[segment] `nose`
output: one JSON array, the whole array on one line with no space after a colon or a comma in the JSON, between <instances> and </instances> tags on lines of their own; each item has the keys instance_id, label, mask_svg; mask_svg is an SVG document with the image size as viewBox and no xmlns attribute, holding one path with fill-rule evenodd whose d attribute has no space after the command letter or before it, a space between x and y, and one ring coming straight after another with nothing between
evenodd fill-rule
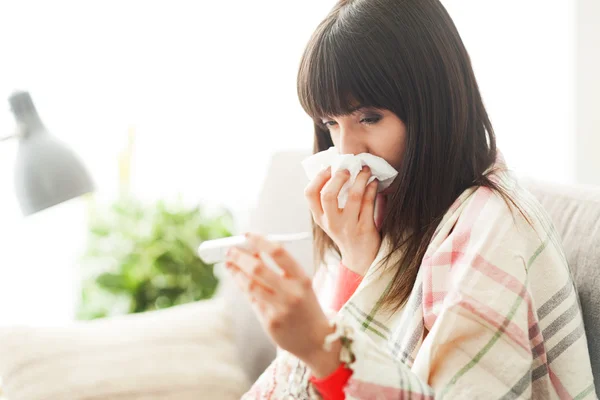
<instances>
[{"instance_id":1,"label":"nose","mask_svg":"<svg viewBox=\"0 0 600 400\"><path fill-rule=\"evenodd\" d=\"M339 140L338 151L339 149L340 154L358 154L368 152L368 150L365 141L361 137L360 132L354 131L351 126L344 126L340 125Z\"/></svg>"}]
</instances>

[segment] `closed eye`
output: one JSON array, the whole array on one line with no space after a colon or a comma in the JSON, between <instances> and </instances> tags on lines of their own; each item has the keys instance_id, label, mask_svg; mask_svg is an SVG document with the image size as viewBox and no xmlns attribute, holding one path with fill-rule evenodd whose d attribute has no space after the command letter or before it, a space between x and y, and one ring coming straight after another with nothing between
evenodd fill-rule
<instances>
[{"instance_id":1,"label":"closed eye","mask_svg":"<svg viewBox=\"0 0 600 400\"><path fill-rule=\"evenodd\" d=\"M360 123L362 123L366 125L372 125L377 123L383 118L380 116L368 116L370 117L365 117L360 120ZM337 122L332 120L328 120L330 121L322 121L322 125L329 128L330 127L337 125Z\"/></svg>"},{"instance_id":2,"label":"closed eye","mask_svg":"<svg viewBox=\"0 0 600 400\"><path fill-rule=\"evenodd\" d=\"M362 121L359 122L369 125L375 124L381 120L381 117L379 116L372 116L370 117L366 117L360 120Z\"/></svg>"}]
</instances>

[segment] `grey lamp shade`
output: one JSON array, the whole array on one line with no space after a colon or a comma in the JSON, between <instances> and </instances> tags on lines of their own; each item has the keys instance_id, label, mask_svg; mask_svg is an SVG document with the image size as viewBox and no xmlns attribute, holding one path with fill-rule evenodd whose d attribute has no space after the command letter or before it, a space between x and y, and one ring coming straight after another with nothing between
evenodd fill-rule
<instances>
[{"instance_id":1,"label":"grey lamp shade","mask_svg":"<svg viewBox=\"0 0 600 400\"><path fill-rule=\"evenodd\" d=\"M48 133L38 117L28 92L14 93L10 100L12 110L23 128L23 134L20 138L15 171L15 190L23 215L29 215L74 198L93 191L94 187L91 178L83 164L69 148L55 137Z\"/></svg>"},{"instance_id":2,"label":"grey lamp shade","mask_svg":"<svg viewBox=\"0 0 600 400\"><path fill-rule=\"evenodd\" d=\"M29 215L74 198L93 191L93 185L90 177L84 167L71 150L49 135L39 135L39 137L28 138L21 141L17 157L15 177L16 193L23 215Z\"/></svg>"}]
</instances>

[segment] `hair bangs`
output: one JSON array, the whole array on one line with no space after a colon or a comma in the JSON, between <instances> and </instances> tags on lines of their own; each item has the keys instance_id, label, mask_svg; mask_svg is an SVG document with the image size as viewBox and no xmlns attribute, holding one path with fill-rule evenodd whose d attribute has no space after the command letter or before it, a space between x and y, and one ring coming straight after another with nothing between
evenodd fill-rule
<instances>
[{"instance_id":1,"label":"hair bangs","mask_svg":"<svg viewBox=\"0 0 600 400\"><path fill-rule=\"evenodd\" d=\"M380 84L386 81L377 65L376 57L371 57L370 50L364 41L345 33L338 25L317 31L310 41L302 58L298 76L298 95L301 104L306 113L319 123L321 118L351 114L357 107L370 107L391 109L391 86L384 90L385 85Z\"/></svg>"}]
</instances>

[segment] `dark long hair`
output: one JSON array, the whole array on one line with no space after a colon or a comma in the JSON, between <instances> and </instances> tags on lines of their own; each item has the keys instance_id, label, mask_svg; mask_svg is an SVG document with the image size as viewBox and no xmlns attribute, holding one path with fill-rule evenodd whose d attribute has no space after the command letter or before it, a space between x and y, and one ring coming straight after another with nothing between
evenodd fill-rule
<instances>
[{"instance_id":1,"label":"dark long hair","mask_svg":"<svg viewBox=\"0 0 600 400\"><path fill-rule=\"evenodd\" d=\"M383 264L396 270L394 280L384 299L384 306L401 307L409 297L426 250L436 228L446 211L463 191L472 186L483 186L502 192L486 171L494 165L497 155L495 135L481 97L468 54L453 22L439 0L340 0L313 34L302 58L298 76L298 95L303 108L315 121L314 152L334 146L330 134L321 122L321 117L347 115L355 104L390 110L406 124L406 146L394 191L390 196L381 231L383 237L390 240L392 247ZM323 230L314 223L315 252L317 260L322 263L328 250L339 251ZM391 254L401 255L390 266Z\"/></svg>"}]
</instances>

